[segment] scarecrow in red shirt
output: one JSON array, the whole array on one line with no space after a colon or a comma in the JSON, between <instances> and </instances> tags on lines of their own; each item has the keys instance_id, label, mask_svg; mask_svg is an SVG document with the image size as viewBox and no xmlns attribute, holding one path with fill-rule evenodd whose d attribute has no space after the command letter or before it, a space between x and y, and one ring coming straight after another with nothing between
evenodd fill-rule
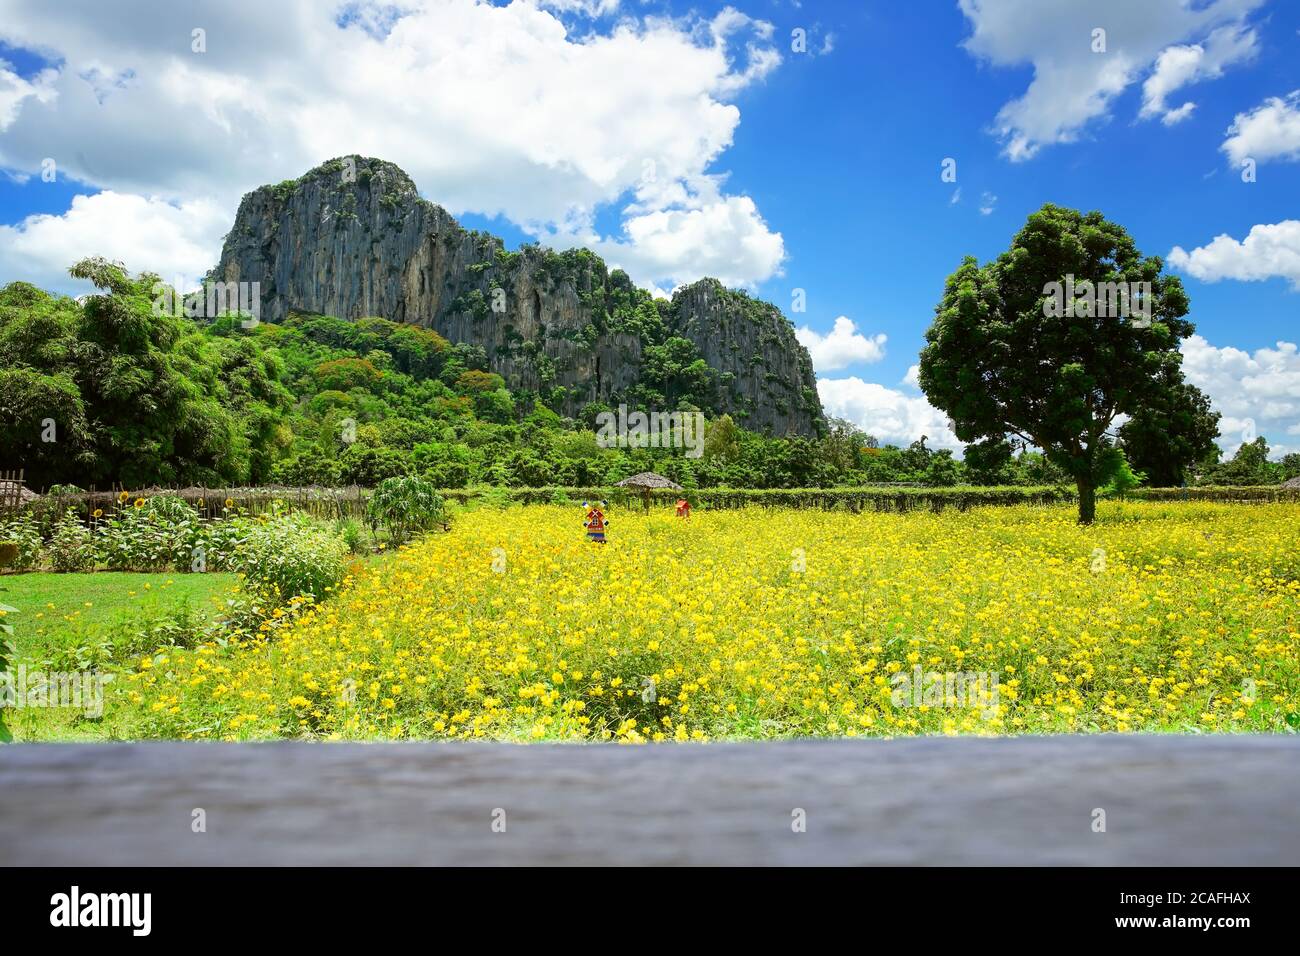
<instances>
[{"instance_id":1,"label":"scarecrow in red shirt","mask_svg":"<svg viewBox=\"0 0 1300 956\"><path fill-rule=\"evenodd\" d=\"M587 509L586 517L583 523L587 531L587 538L591 541L602 544L606 543L605 530L609 522L602 509L609 507L605 501L590 505L584 500L583 507Z\"/></svg>"},{"instance_id":2,"label":"scarecrow in red shirt","mask_svg":"<svg viewBox=\"0 0 1300 956\"><path fill-rule=\"evenodd\" d=\"M676 501L676 516L685 519L689 519L691 506L688 500L683 498Z\"/></svg>"}]
</instances>

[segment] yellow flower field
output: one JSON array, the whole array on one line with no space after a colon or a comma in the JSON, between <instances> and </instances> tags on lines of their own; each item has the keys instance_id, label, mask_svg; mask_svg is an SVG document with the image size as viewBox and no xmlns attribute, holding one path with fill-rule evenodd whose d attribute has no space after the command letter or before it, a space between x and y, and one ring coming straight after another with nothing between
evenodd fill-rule
<instances>
[{"instance_id":1,"label":"yellow flower field","mask_svg":"<svg viewBox=\"0 0 1300 956\"><path fill-rule=\"evenodd\" d=\"M1296 728L1300 663L1300 509L1292 505L1130 504L1103 504L1095 528L1078 527L1071 506L988 508L963 513L863 514L757 510L696 513L685 522L663 511L615 510L605 547L585 542L579 507L546 506L464 513L452 525L348 580L340 593L264 642L228 647L210 645L145 660L116 690L118 706L137 709L148 735L237 739L273 737L656 741L820 736L1135 731L1284 731Z\"/></svg>"}]
</instances>

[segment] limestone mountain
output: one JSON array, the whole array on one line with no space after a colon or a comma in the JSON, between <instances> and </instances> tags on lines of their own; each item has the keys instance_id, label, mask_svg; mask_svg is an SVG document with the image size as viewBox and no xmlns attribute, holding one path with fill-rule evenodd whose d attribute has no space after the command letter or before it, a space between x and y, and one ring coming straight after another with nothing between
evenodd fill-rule
<instances>
[{"instance_id":1,"label":"limestone mountain","mask_svg":"<svg viewBox=\"0 0 1300 956\"><path fill-rule=\"evenodd\" d=\"M824 422L810 358L780 309L706 278L678 290L671 300L655 299L587 249L558 252L531 244L510 253L496 236L465 230L442 207L421 198L408 175L391 163L361 156L329 160L300 178L255 190L244 197L210 280L259 283L262 320L275 322L296 311L352 319L373 316L432 328L452 342L481 346L489 369L500 374L512 390L535 393L559 413L571 416L621 402L665 409L693 405L711 413L728 413L746 428L771 434L814 434Z\"/></svg>"}]
</instances>

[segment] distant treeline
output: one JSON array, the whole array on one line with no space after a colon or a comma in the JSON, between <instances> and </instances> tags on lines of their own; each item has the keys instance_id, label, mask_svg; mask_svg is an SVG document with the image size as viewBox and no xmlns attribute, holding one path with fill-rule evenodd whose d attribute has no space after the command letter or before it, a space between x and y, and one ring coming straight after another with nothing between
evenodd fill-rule
<instances>
[{"instance_id":1,"label":"distant treeline","mask_svg":"<svg viewBox=\"0 0 1300 956\"><path fill-rule=\"evenodd\" d=\"M653 489L647 495L653 507L668 507L682 497L698 508L723 510L750 507L862 511L965 510L976 506L1045 505L1076 501L1076 490L1066 485L1012 487L871 487L818 489ZM285 507L329 518L364 518L371 490L356 486L345 488L301 487L146 489L130 492L124 500L120 492L84 492L58 489L26 507L50 520L70 509L87 518L97 511L107 514L120 507L133 507L136 501L161 496L181 498L207 518L235 514L259 514ZM525 488L477 487L441 490L444 499L462 506L492 506L578 503L601 499L616 506L640 507L645 495L639 490L617 487L547 487ZM1300 488L1246 487L1139 488L1124 495L1127 500L1144 501L1251 502L1300 501Z\"/></svg>"},{"instance_id":2,"label":"distant treeline","mask_svg":"<svg viewBox=\"0 0 1300 956\"><path fill-rule=\"evenodd\" d=\"M608 406L592 402L575 418L560 417L536 393L512 391L490 370L483 348L451 343L430 329L373 318L350 321L324 316L293 315L283 323L245 327L237 315L202 323L153 311L155 275L132 276L115 264L91 258L71 270L102 290L81 303L19 282L0 288L0 469L25 469L28 486L39 493L57 484L104 488L162 486L374 486L388 477L419 474L441 488L606 488L639 471L656 471L688 489L829 489L904 484L941 488L969 485L1026 489L1074 482L1044 455L1004 440L970 445L961 460L923 437L904 448L882 443L847 421L831 419L816 437L771 437L748 431L724 414L708 420L702 448L605 447L594 426ZM1231 460L1220 462L1217 448L1185 475L1190 484L1273 485L1300 474L1300 454L1272 462L1264 438L1243 444ZM642 410L698 411L682 386L690 370L666 355L654 373L664 387ZM1161 473L1161 461L1126 445L1131 464L1153 483L1181 483Z\"/></svg>"}]
</instances>

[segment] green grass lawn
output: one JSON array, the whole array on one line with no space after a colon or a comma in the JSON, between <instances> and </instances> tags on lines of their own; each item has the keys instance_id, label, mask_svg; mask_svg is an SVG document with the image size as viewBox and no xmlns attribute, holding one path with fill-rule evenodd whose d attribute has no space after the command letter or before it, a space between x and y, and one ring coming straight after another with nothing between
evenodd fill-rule
<instances>
[{"instance_id":1,"label":"green grass lawn","mask_svg":"<svg viewBox=\"0 0 1300 956\"><path fill-rule=\"evenodd\" d=\"M238 578L234 573L207 573L201 574L100 572L80 574L32 573L0 576L0 603L18 609L5 617L14 628L13 640L18 654L13 666L23 665L27 671L80 671L84 667L73 660L83 648L93 648L109 656L104 669L111 673L126 648L150 639L141 633L164 616L188 610L194 620L213 617ZM3 718L15 740L81 740L126 739L132 737L123 708L109 708L99 718L68 707L6 707Z\"/></svg>"},{"instance_id":2,"label":"green grass lawn","mask_svg":"<svg viewBox=\"0 0 1300 956\"><path fill-rule=\"evenodd\" d=\"M18 652L12 666L45 673L98 670L117 678L144 656L168 645L170 635L200 627L218 614L239 580L235 573L136 573L103 571L94 573L29 573L0 575L0 603L18 609L4 618L14 629L12 640ZM69 707L5 707L4 721L15 741L49 741L137 739L140 735L133 724L140 714L127 707L109 706L102 716L91 716ZM391 560L391 553L380 553L351 558L353 567L372 566Z\"/></svg>"},{"instance_id":3,"label":"green grass lawn","mask_svg":"<svg viewBox=\"0 0 1300 956\"><path fill-rule=\"evenodd\" d=\"M210 616L237 579L234 573L208 573L204 574L99 572L82 574L35 573L0 576L0 602L17 608L18 613L8 615L8 622L15 627L14 638L20 662L41 662L57 650L175 610L187 603L193 611Z\"/></svg>"}]
</instances>

